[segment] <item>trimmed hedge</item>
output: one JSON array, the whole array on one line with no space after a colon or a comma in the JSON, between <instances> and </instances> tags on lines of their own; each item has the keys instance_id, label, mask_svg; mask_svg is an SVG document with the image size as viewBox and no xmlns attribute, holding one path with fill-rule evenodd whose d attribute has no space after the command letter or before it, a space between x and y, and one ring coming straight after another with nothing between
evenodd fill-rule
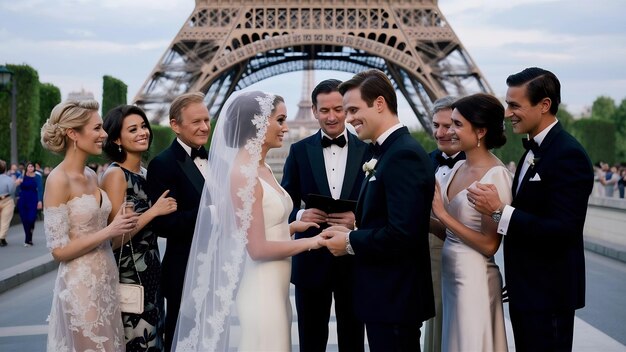
<instances>
[{"instance_id":1,"label":"trimmed hedge","mask_svg":"<svg viewBox=\"0 0 626 352\"><path fill-rule=\"evenodd\" d=\"M38 126L39 130L39 137L40 135L40 130L43 125L50 116L50 114L53 108L62 101L60 89L52 84L46 83L42 83L40 86L40 118ZM40 142L40 138L35 141L35 145L32 160L40 162L41 166L55 166L62 160L62 156L57 155L43 148Z\"/></svg>"},{"instance_id":2,"label":"trimmed hedge","mask_svg":"<svg viewBox=\"0 0 626 352\"><path fill-rule=\"evenodd\" d=\"M616 145L615 126L614 122L606 120L584 118L574 122L574 127L573 134L581 143L586 150L592 162L594 163L602 161L612 164L615 162L615 149Z\"/></svg>"},{"instance_id":3,"label":"trimmed hedge","mask_svg":"<svg viewBox=\"0 0 626 352\"><path fill-rule=\"evenodd\" d=\"M37 71L27 65L8 65L6 67L14 73L14 79L17 83L16 110L18 161L30 160L33 156L33 152L40 133L39 119L40 101L40 84ZM0 157L7 161L10 160L10 133L11 111L11 94L4 92L0 94Z\"/></svg>"},{"instance_id":4,"label":"trimmed hedge","mask_svg":"<svg viewBox=\"0 0 626 352\"><path fill-rule=\"evenodd\" d=\"M122 81L111 76L105 75L103 78L103 86L102 109L102 116L106 116L107 113L112 109L120 105L127 104L127 85Z\"/></svg>"}]
</instances>

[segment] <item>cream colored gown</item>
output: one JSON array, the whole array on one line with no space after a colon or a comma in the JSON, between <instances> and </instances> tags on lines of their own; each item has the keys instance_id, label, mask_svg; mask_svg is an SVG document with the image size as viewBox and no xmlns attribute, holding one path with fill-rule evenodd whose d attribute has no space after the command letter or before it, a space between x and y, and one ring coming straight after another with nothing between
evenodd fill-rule
<instances>
[{"instance_id":1,"label":"cream colored gown","mask_svg":"<svg viewBox=\"0 0 626 352\"><path fill-rule=\"evenodd\" d=\"M243 351L291 351L291 335L292 313L289 297L289 289L291 270L291 257L281 260L255 261L246 254L244 271L236 301L241 331L241 337L238 350ZM259 178L263 188L263 205L266 240L271 241L290 241L288 218L293 206L290 196L281 188L281 193Z\"/></svg>"},{"instance_id":2,"label":"cream colored gown","mask_svg":"<svg viewBox=\"0 0 626 352\"><path fill-rule=\"evenodd\" d=\"M442 351L507 351L507 344L501 295L502 279L498 266L493 257L486 257L464 243L448 229L442 252L442 280L443 322ZM466 161L460 161L454 166L448 184L442 188L444 205L449 214L473 230L480 231L481 225L481 215L471 206L467 199L467 189L458 193L452 199L448 199L447 190L458 169ZM509 205L512 199L511 192L512 175L504 166L498 166L490 169L479 182L495 184L502 202Z\"/></svg>"}]
</instances>

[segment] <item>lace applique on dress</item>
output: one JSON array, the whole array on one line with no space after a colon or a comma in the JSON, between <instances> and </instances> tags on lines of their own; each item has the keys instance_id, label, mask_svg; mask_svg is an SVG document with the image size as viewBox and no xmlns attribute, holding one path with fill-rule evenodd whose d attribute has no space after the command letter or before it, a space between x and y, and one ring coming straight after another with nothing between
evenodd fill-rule
<instances>
[{"instance_id":1,"label":"lace applique on dress","mask_svg":"<svg viewBox=\"0 0 626 352\"><path fill-rule=\"evenodd\" d=\"M118 272L109 241L105 241L91 251L77 258L61 263L58 270L49 322L48 351L124 351L124 335L117 294ZM56 248L66 245L76 238L90 236L107 226L107 216L111 209L111 204L104 192L102 192L102 206L93 195L86 195L70 200L67 204L46 209L44 222L49 248Z\"/></svg>"},{"instance_id":2,"label":"lace applique on dress","mask_svg":"<svg viewBox=\"0 0 626 352\"><path fill-rule=\"evenodd\" d=\"M63 204L57 207L49 207L44 210L44 230L46 237L47 247L52 250L53 249L65 246L69 243L69 214L67 205Z\"/></svg>"}]
</instances>

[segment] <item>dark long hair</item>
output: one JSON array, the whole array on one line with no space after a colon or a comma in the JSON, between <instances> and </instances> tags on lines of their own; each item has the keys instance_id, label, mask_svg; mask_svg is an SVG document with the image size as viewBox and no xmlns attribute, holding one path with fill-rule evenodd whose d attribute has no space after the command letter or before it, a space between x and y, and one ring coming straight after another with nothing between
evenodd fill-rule
<instances>
[{"instance_id":1,"label":"dark long hair","mask_svg":"<svg viewBox=\"0 0 626 352\"><path fill-rule=\"evenodd\" d=\"M119 146L114 141L120 138L123 122L127 116L135 114L141 116L146 125L148 130L150 133L148 146L150 147L153 139L152 129L145 113L141 108L131 105L120 105L110 110L104 118L103 127L108 135L104 145L103 149L108 158L112 161L120 163L126 161L127 153L123 148L120 152Z\"/></svg>"}]
</instances>

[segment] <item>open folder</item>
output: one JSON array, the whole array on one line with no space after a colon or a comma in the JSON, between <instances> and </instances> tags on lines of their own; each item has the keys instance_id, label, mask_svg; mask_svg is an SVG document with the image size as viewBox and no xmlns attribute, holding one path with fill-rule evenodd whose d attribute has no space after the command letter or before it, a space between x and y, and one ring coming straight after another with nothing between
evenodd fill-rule
<instances>
[{"instance_id":1,"label":"open folder","mask_svg":"<svg viewBox=\"0 0 626 352\"><path fill-rule=\"evenodd\" d=\"M334 213L338 213L350 211L355 212L357 203L356 201L341 199L335 199L331 197L317 194L308 194L306 204L306 209L311 208L316 208L321 210L329 214Z\"/></svg>"}]
</instances>

